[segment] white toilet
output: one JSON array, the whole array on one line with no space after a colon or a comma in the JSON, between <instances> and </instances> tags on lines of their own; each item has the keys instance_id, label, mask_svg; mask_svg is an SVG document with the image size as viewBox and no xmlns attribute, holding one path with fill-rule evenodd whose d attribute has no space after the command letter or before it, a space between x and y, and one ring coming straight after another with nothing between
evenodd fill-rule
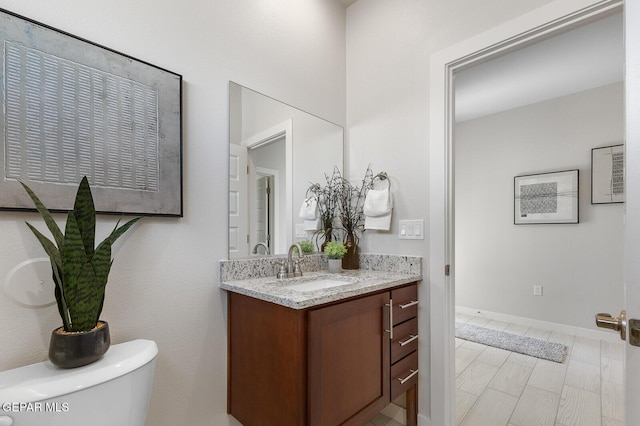
<instances>
[{"instance_id":1,"label":"white toilet","mask_svg":"<svg viewBox=\"0 0 640 426\"><path fill-rule=\"evenodd\" d=\"M86 366L73 369L59 369L48 361L11 370L0 372L0 426L141 426L145 423L153 385L156 357L158 350L156 343L148 340L135 340L129 342L112 345L102 359Z\"/></svg>"}]
</instances>

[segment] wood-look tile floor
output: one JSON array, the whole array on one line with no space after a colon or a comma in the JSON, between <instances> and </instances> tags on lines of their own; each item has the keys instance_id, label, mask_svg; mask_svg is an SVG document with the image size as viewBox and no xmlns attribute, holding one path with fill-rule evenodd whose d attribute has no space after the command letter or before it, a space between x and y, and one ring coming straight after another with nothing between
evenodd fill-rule
<instances>
[{"instance_id":1,"label":"wood-look tile floor","mask_svg":"<svg viewBox=\"0 0 640 426\"><path fill-rule=\"evenodd\" d=\"M404 426L404 423L399 422L388 417L382 414L378 414L378 415L364 425L365 426Z\"/></svg>"},{"instance_id":2,"label":"wood-look tile floor","mask_svg":"<svg viewBox=\"0 0 640 426\"><path fill-rule=\"evenodd\" d=\"M567 355L563 363L552 362L467 341L456 339L456 425L464 426L622 426L623 404L623 343L614 343L480 318L457 313L455 321L464 322L517 334L564 344L567 348ZM400 426L404 424L379 413L375 418L369 421L365 426Z\"/></svg>"},{"instance_id":3,"label":"wood-look tile floor","mask_svg":"<svg viewBox=\"0 0 640 426\"><path fill-rule=\"evenodd\" d=\"M623 426L623 343L613 343L546 330L542 330L461 314L457 314L455 320L567 345L567 355L563 364L523 355L463 340L456 339L456 425L464 426Z\"/></svg>"}]
</instances>

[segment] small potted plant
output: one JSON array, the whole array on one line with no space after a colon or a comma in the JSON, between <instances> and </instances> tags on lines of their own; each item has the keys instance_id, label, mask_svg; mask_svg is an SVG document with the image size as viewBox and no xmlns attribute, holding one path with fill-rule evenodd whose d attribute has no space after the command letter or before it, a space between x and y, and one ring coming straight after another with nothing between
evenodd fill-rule
<instances>
[{"instance_id":1,"label":"small potted plant","mask_svg":"<svg viewBox=\"0 0 640 426\"><path fill-rule=\"evenodd\" d=\"M36 195L26 184L22 183L53 237L53 242L30 224L26 223L41 244L50 259L55 287L55 295L58 309L63 325L52 332L49 350L49 358L53 364L63 368L79 367L98 360L109 349L110 341L108 323L99 319L102 310L108 276L112 264L111 251L112 244L134 224L141 218L135 218L118 227L119 221L108 237L94 249L96 217L95 206L88 181L85 176L79 185L73 209L68 212L64 235L60 229L51 214Z\"/></svg>"},{"instance_id":2,"label":"small potted plant","mask_svg":"<svg viewBox=\"0 0 640 426\"><path fill-rule=\"evenodd\" d=\"M314 246L312 242L307 240L303 240L305 241L300 241L299 243L302 250L303 254L309 254L313 253L314 249Z\"/></svg>"},{"instance_id":3,"label":"small potted plant","mask_svg":"<svg viewBox=\"0 0 640 426\"><path fill-rule=\"evenodd\" d=\"M344 244L336 241L330 241L325 247L324 253L328 256L328 264L329 272L333 273L337 273L342 272L342 259L347 251L347 249Z\"/></svg>"}]
</instances>

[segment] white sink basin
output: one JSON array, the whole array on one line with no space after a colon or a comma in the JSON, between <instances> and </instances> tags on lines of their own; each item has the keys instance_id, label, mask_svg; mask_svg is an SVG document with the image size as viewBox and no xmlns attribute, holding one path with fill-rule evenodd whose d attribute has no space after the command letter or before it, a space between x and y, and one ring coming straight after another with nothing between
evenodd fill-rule
<instances>
[{"instance_id":1,"label":"white sink basin","mask_svg":"<svg viewBox=\"0 0 640 426\"><path fill-rule=\"evenodd\" d=\"M345 285L352 284L354 281L347 279L338 279L322 277L324 278L320 278L306 281L300 283L286 286L289 290L304 292L309 292L318 290L331 288Z\"/></svg>"}]
</instances>

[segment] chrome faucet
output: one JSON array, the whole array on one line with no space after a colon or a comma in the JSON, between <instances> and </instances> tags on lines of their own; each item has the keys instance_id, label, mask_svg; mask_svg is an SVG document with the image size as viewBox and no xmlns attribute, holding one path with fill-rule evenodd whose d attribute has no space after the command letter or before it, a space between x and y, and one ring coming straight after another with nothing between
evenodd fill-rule
<instances>
[{"instance_id":1,"label":"chrome faucet","mask_svg":"<svg viewBox=\"0 0 640 426\"><path fill-rule=\"evenodd\" d=\"M266 255L269 255L270 253L269 247L263 242L258 242L254 247L252 253L257 255L259 247L262 246L264 249Z\"/></svg>"},{"instance_id":2,"label":"chrome faucet","mask_svg":"<svg viewBox=\"0 0 640 426\"><path fill-rule=\"evenodd\" d=\"M287 259L283 261L276 261L274 265L278 266L278 271L276 277L280 279L296 277L301 277L303 274L301 268L300 263L304 258L302 254L302 250L300 245L296 243L290 246L288 252ZM298 258L294 262L293 255L293 250L297 248L298 254Z\"/></svg>"}]
</instances>

